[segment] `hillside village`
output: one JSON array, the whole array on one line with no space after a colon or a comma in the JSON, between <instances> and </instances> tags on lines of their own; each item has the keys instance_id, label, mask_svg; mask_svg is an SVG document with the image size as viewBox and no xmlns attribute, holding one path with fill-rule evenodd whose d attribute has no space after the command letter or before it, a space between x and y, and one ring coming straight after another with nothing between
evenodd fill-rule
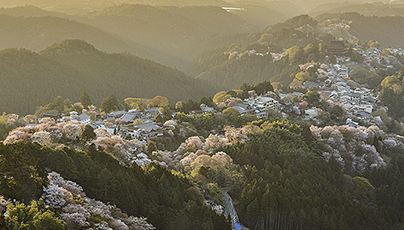
<instances>
[{"instance_id":1,"label":"hillside village","mask_svg":"<svg viewBox=\"0 0 404 230\"><path fill-rule=\"evenodd\" d=\"M343 55L338 55L334 64L326 63L308 63L300 66L301 72L306 72L311 68L316 68L315 73L316 78L308 80L300 81L296 91L292 92L284 92L280 90L276 92L268 92L258 96L254 91L249 92L249 97L245 99L231 97L220 104L221 108L231 107L238 111L241 117L248 113L254 115L259 119L266 119L270 113L279 113L285 120L292 117L316 125L320 124L320 116L331 111L333 106L338 105L345 111L345 119L337 125L346 125L354 127L361 125L369 124L374 120L370 114L378 109L378 93L366 84L360 84L354 81L351 75L355 67L363 67L371 71L376 71L373 63L382 64L382 68L394 73L398 71L397 59L393 55L400 54L401 50L389 48L390 55L385 55L379 48L373 47L364 50L354 44L353 48L364 60L360 63L353 62L350 57ZM77 111L70 112L70 116L57 117L51 116L57 122L77 122L85 125L90 124L95 129L105 129L112 135L117 135L126 140L136 139L146 143L156 137L160 137L171 130L162 124L155 121L155 117L161 113L158 108L147 108L142 110L134 109L115 111L102 115L96 108L88 110L84 109L80 115ZM304 92L316 90L320 96L320 100L328 103L329 107L318 108L314 106L310 107L306 97ZM201 104L199 110L192 110L188 114L222 113L219 109ZM285 57L285 53L273 54L275 62L278 56ZM340 42L335 42L342 45L342 52L346 53L347 48ZM262 56L251 49L250 54ZM177 112L173 112L171 117L175 117ZM26 124L32 127L36 124Z\"/></svg>"},{"instance_id":2,"label":"hillside village","mask_svg":"<svg viewBox=\"0 0 404 230\"><path fill-rule=\"evenodd\" d=\"M379 87L382 79L377 74L392 75L399 73L402 65L400 59L404 54L403 49L389 48L381 49L377 42L370 41L365 45L358 43L355 37L349 34L349 22L342 21L328 24L325 33L344 34L348 41L332 41L327 48L325 61L300 64L298 72L287 88L278 83L274 83L266 90L259 93L252 89L245 93L246 89L255 87L245 84L238 89L219 92L211 99L202 100L185 113L178 107L165 104L160 107L151 105L145 106L118 106L108 113L92 105L84 107L81 103L74 103L70 112L63 111L64 115L47 114L46 105L41 112L41 118L30 115L21 120L15 113L7 115L7 123L17 128L11 131L3 143L10 144L21 142L33 142L57 149L64 149L68 147L77 151L85 151L92 146L104 151L117 160L123 166L137 165L143 169L153 164L191 176L193 180L203 184L200 189L206 205L219 214L230 214L233 229L241 229L240 220L225 186L219 191L219 185L200 180L202 167L231 170L233 159L221 149L241 143L246 144L249 139L249 134L265 128L268 123L278 119L294 122L308 128L315 139L325 145L321 156L322 162L329 162L332 156L340 166L360 175L366 172L367 168L376 169L385 167L387 160L381 156L382 149L374 146L383 145L383 151L390 151L395 148L404 148L404 140L401 136L385 133L381 130L384 120L379 115L387 112L388 108L379 102ZM282 52L258 52L254 49L227 53L229 59L241 60L246 56L266 57L272 63L284 60L293 47ZM204 130L199 130L191 120L203 119L204 116L213 119L222 120L218 126L210 129L199 124ZM89 219L82 218L82 226L88 224ZM340 137L351 132L352 139ZM146 219L139 219L147 225ZM223 119L232 121L226 123ZM107 227L107 222L101 222ZM263 85L271 83L265 81Z\"/></svg>"},{"instance_id":3,"label":"hillside village","mask_svg":"<svg viewBox=\"0 0 404 230\"><path fill-rule=\"evenodd\" d=\"M341 3L329 0L243 0L116 0L112 1L6 0L0 3L0 87L0 230L24 229L91 230L194 230L341 229L404 229L404 39L404 3L399 1L364 2L359 0Z\"/></svg>"}]
</instances>

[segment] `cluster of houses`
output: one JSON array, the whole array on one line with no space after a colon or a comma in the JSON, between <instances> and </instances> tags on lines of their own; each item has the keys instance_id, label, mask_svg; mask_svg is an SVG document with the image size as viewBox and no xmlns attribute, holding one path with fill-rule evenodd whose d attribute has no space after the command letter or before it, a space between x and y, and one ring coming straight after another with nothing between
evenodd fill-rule
<instances>
[{"instance_id":1,"label":"cluster of houses","mask_svg":"<svg viewBox=\"0 0 404 230\"><path fill-rule=\"evenodd\" d=\"M98 115L96 118L96 121L91 122L91 116L85 112L79 115L76 111L70 112L70 116L65 116L60 119L56 120L60 122L65 121L76 121L82 124L91 124L95 128L101 128L106 129L112 134L119 135L126 139L130 139L149 140L156 137L163 136L163 129L162 125L155 122L154 117L160 113L158 108L148 108L141 111L134 109L127 111L122 110L109 113L105 119L101 119Z\"/></svg>"},{"instance_id":2,"label":"cluster of houses","mask_svg":"<svg viewBox=\"0 0 404 230\"><path fill-rule=\"evenodd\" d=\"M327 82L328 84L324 85L321 90L324 92L337 103L343 105L348 115L351 115L359 119L366 120L372 112L374 107L377 100L377 94L375 95L372 90L364 87L356 88L349 86L345 80L349 75L348 68L345 66L341 66L339 64L328 66L327 70L328 75Z\"/></svg>"},{"instance_id":3,"label":"cluster of houses","mask_svg":"<svg viewBox=\"0 0 404 230\"><path fill-rule=\"evenodd\" d=\"M302 83L303 87L310 89L314 88L318 90L325 100L331 99L336 104L340 105L345 109L347 116L358 120L369 121L370 115L374 110L378 97L378 93L371 90L358 84L349 84L348 80L350 71L355 67L361 65L372 71L372 64L376 58L380 61L382 53L378 48L372 47L362 52L357 52L363 55L364 59L364 63L352 63L349 57L344 56L346 49L341 41L335 41L331 46L328 52L338 54L337 61L338 64L320 64L316 74L318 78L315 82L311 81L306 81ZM302 98L304 94L299 92L294 92L289 94L267 95L263 95L256 97L252 97L236 104L231 106L243 115L247 113L254 114L259 118L264 118L267 114L267 109L270 108L282 113L294 113L303 117L303 119L312 119L319 115L319 111L316 107L310 108L305 108L304 112L298 103L283 103L286 97L298 97ZM227 102L240 100L236 98L230 98ZM392 66L388 65L384 68L392 68ZM356 51L362 51L357 46Z\"/></svg>"},{"instance_id":4,"label":"cluster of houses","mask_svg":"<svg viewBox=\"0 0 404 230\"><path fill-rule=\"evenodd\" d=\"M354 46L355 51L362 55L364 59L364 63L357 63L351 62L350 58L344 55L347 51L342 41L333 41L330 45L327 54L337 54L337 64L315 63L308 65L300 65L303 71L312 66L318 66L316 74L318 78L313 81L303 81L302 86L308 89L317 89L324 100L332 100L334 104L341 105L349 118L349 124L354 120L358 120L369 121L371 113L375 110L375 106L378 99L378 93L357 83L353 84L349 76L351 70L357 66L362 66L370 70L375 70L372 63L381 63L383 68L393 68L388 61L380 61L385 55L379 48L373 47L364 50L358 45ZM158 108L150 108L140 111L135 109L127 111L116 111L109 114L101 119L99 112L78 115L77 112L71 112L70 116L59 119L61 121L76 121L83 124L91 124L96 128L105 128L112 134L116 134L127 139L131 139L148 140L156 137L163 136L164 127L154 121L154 117L159 114ZM288 102L286 97L293 98L303 98L304 94L300 92L294 92L288 94L269 92L263 95L250 95L250 98L243 100L239 98L231 98L226 101L228 106L230 106L237 110L242 116L246 114L253 114L260 118L265 118L268 114L269 109L274 110L287 117L291 113L301 116L305 120L312 119L319 115L320 110L314 107L308 108L297 103ZM190 114L198 114L214 113L218 112L214 108L201 104L201 110L191 111ZM404 50L389 48L388 51L393 54L404 54ZM266 53L266 55L270 54L274 57L274 61L283 57L284 53L280 54ZM263 55L252 49L248 54L255 55Z\"/></svg>"}]
</instances>

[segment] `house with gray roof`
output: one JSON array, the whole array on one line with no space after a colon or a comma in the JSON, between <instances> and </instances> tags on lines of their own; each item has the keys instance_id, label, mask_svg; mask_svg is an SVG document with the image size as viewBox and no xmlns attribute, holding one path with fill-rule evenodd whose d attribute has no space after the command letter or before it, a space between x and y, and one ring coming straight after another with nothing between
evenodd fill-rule
<instances>
[{"instance_id":1,"label":"house with gray roof","mask_svg":"<svg viewBox=\"0 0 404 230\"><path fill-rule=\"evenodd\" d=\"M120 118L122 122L128 123L132 123L136 120L137 116L138 115L130 113L126 113Z\"/></svg>"},{"instance_id":2,"label":"house with gray roof","mask_svg":"<svg viewBox=\"0 0 404 230\"><path fill-rule=\"evenodd\" d=\"M153 123L147 123L141 124L134 126L140 129L145 132L149 132L158 130L159 128L160 130L160 126L157 126L156 123L152 122Z\"/></svg>"},{"instance_id":3,"label":"house with gray roof","mask_svg":"<svg viewBox=\"0 0 404 230\"><path fill-rule=\"evenodd\" d=\"M82 124L89 124L91 121L91 116L85 113L82 114L78 116L73 117L71 120L73 121L77 121Z\"/></svg>"}]
</instances>

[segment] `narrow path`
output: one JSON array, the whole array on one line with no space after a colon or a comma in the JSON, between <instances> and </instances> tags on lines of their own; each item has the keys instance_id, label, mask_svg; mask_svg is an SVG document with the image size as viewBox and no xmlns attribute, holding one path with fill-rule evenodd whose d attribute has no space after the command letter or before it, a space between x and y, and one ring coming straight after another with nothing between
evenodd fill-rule
<instances>
[{"instance_id":1,"label":"narrow path","mask_svg":"<svg viewBox=\"0 0 404 230\"><path fill-rule=\"evenodd\" d=\"M225 207L225 212L224 212L226 217L229 215L232 223L232 228L235 229L245 229L247 228L243 228L239 222L239 218L237 213L234 207L232 198L230 196L227 192L231 189L229 188L221 188L221 190L223 193L223 203Z\"/></svg>"}]
</instances>

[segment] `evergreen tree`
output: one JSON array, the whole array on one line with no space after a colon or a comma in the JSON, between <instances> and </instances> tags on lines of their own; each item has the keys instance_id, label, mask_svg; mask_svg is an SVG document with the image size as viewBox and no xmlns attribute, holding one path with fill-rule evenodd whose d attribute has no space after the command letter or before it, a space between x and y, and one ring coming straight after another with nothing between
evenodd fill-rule
<instances>
[{"instance_id":1,"label":"evergreen tree","mask_svg":"<svg viewBox=\"0 0 404 230\"><path fill-rule=\"evenodd\" d=\"M168 121L166 120L171 120L172 118L172 111L170 109L168 105L163 105L165 106L161 106L159 110L160 114L161 112L163 122Z\"/></svg>"},{"instance_id":2,"label":"evergreen tree","mask_svg":"<svg viewBox=\"0 0 404 230\"><path fill-rule=\"evenodd\" d=\"M46 170L40 158L39 157L34 167L38 175L42 180L43 185L47 185L49 183L48 174L46 171Z\"/></svg>"},{"instance_id":3,"label":"evergreen tree","mask_svg":"<svg viewBox=\"0 0 404 230\"><path fill-rule=\"evenodd\" d=\"M184 105L183 111L186 113L187 113L193 110L200 110L199 103L194 100L190 98L189 98Z\"/></svg>"},{"instance_id":4,"label":"evergreen tree","mask_svg":"<svg viewBox=\"0 0 404 230\"><path fill-rule=\"evenodd\" d=\"M119 109L119 103L117 97L116 98L115 94L110 94L112 95L108 95L102 102L101 107L100 109L108 113L109 112L114 111Z\"/></svg>"},{"instance_id":5,"label":"evergreen tree","mask_svg":"<svg viewBox=\"0 0 404 230\"><path fill-rule=\"evenodd\" d=\"M55 98L51 105L52 109L56 110L60 113L64 110L65 104L64 99L60 96L59 96Z\"/></svg>"},{"instance_id":6,"label":"evergreen tree","mask_svg":"<svg viewBox=\"0 0 404 230\"><path fill-rule=\"evenodd\" d=\"M35 168L27 164L27 158L18 150L13 146L8 146L0 149L0 175L4 175L0 177L0 194L4 195L6 198L10 198L25 201L38 197L42 192L42 187L45 183L36 173Z\"/></svg>"},{"instance_id":7,"label":"evergreen tree","mask_svg":"<svg viewBox=\"0 0 404 230\"><path fill-rule=\"evenodd\" d=\"M96 133L95 135L94 129L91 125L87 124L81 134L81 139L85 140L86 141L92 140L96 138Z\"/></svg>"},{"instance_id":8,"label":"evergreen tree","mask_svg":"<svg viewBox=\"0 0 404 230\"><path fill-rule=\"evenodd\" d=\"M6 225L6 223L4 213L3 211L0 211L0 230L7 230Z\"/></svg>"},{"instance_id":9,"label":"evergreen tree","mask_svg":"<svg viewBox=\"0 0 404 230\"><path fill-rule=\"evenodd\" d=\"M80 95L80 100L82 105L84 108L88 108L92 103L91 99L88 93L87 92L83 92L81 96Z\"/></svg>"},{"instance_id":10,"label":"evergreen tree","mask_svg":"<svg viewBox=\"0 0 404 230\"><path fill-rule=\"evenodd\" d=\"M269 91L274 91L272 84L271 85L270 81L264 81L264 82L257 84L254 88L254 89L257 94L257 95L261 95Z\"/></svg>"},{"instance_id":11,"label":"evergreen tree","mask_svg":"<svg viewBox=\"0 0 404 230\"><path fill-rule=\"evenodd\" d=\"M8 203L7 208L8 213L5 219L6 221L6 226L10 229L28 229L45 230L49 229L58 230L68 230L68 225L64 221L58 218L54 212L45 208L44 202L41 198L39 201L40 205L39 206L35 200L31 201L31 205L27 206L22 203L16 202L16 204Z\"/></svg>"},{"instance_id":12,"label":"evergreen tree","mask_svg":"<svg viewBox=\"0 0 404 230\"><path fill-rule=\"evenodd\" d=\"M204 104L207 106L212 107L214 106L213 100L211 98L203 97L199 100L199 105Z\"/></svg>"},{"instance_id":13,"label":"evergreen tree","mask_svg":"<svg viewBox=\"0 0 404 230\"><path fill-rule=\"evenodd\" d=\"M4 140L7 136L10 131L11 131L11 127L9 126L4 118L5 117L0 117L0 140Z\"/></svg>"}]
</instances>

